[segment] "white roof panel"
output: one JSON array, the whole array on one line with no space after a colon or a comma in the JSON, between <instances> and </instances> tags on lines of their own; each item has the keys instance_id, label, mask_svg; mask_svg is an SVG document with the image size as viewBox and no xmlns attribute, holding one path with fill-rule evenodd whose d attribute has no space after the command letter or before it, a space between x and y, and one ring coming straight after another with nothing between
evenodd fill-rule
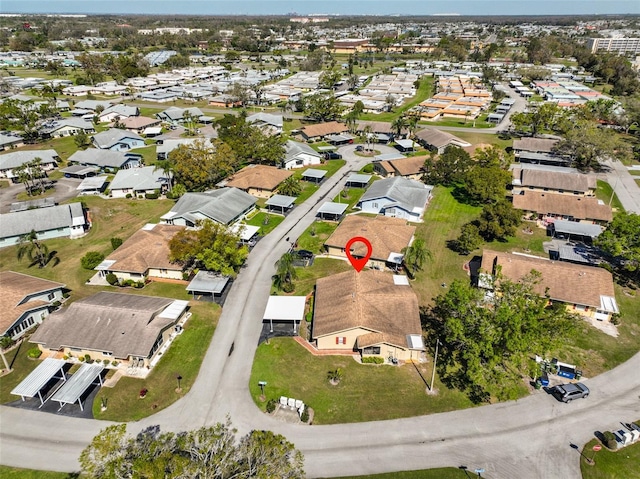
<instances>
[{"instance_id":1,"label":"white roof panel","mask_svg":"<svg viewBox=\"0 0 640 479\"><path fill-rule=\"evenodd\" d=\"M11 394L32 398L64 367L65 361L60 359L46 358L24 379L11 391Z\"/></svg>"},{"instance_id":2,"label":"white roof panel","mask_svg":"<svg viewBox=\"0 0 640 479\"><path fill-rule=\"evenodd\" d=\"M407 276L403 275L393 275L393 280L395 285L404 285L409 286L409 281Z\"/></svg>"},{"instance_id":3,"label":"white roof panel","mask_svg":"<svg viewBox=\"0 0 640 479\"><path fill-rule=\"evenodd\" d=\"M95 363L92 364L84 363L80 367L62 387L55 392L51 400L62 403L71 404L76 402L99 376L104 368L101 364Z\"/></svg>"},{"instance_id":4,"label":"white roof panel","mask_svg":"<svg viewBox=\"0 0 640 479\"><path fill-rule=\"evenodd\" d=\"M158 317L170 319L175 320L179 318L187 307L189 302L182 300L175 300L166 308L158 315Z\"/></svg>"},{"instance_id":5,"label":"white roof panel","mask_svg":"<svg viewBox=\"0 0 640 479\"><path fill-rule=\"evenodd\" d=\"M264 320L278 320L301 321L304 317L306 298L305 296L270 296L263 317Z\"/></svg>"}]
</instances>

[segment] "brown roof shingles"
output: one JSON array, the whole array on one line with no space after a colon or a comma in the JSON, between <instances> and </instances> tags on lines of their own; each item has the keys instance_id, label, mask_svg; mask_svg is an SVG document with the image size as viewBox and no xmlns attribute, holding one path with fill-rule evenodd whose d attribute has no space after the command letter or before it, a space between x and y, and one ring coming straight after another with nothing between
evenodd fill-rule
<instances>
[{"instance_id":1,"label":"brown roof shingles","mask_svg":"<svg viewBox=\"0 0 640 479\"><path fill-rule=\"evenodd\" d=\"M573 217L579 219L584 219L611 222L613 220L611 207L605 204L600 204L596 197L586 197L558 194L546 192L544 193L524 190L523 194L513 196L513 204L514 208L526 211L531 211L541 214L553 214Z\"/></svg>"},{"instance_id":2,"label":"brown roof shingles","mask_svg":"<svg viewBox=\"0 0 640 479\"><path fill-rule=\"evenodd\" d=\"M611 274L603 268L591 267L565 262L552 261L541 258L484 250L482 258L481 269L485 272L495 275L495 269L499 264L502 276L513 281L519 281L533 270L538 271L541 275L540 282L533 288L538 294L544 295L547 288L550 299L570 304L578 304L593 307L600 308L601 304L600 295L615 297L613 278Z\"/></svg>"},{"instance_id":3,"label":"brown roof shingles","mask_svg":"<svg viewBox=\"0 0 640 479\"><path fill-rule=\"evenodd\" d=\"M531 169L520 169L520 177L522 186L530 186L535 187L569 191L588 192L596 189L596 178L592 175L577 173L560 173L555 171L551 171Z\"/></svg>"},{"instance_id":4,"label":"brown roof shingles","mask_svg":"<svg viewBox=\"0 0 640 479\"><path fill-rule=\"evenodd\" d=\"M329 335L356 328L362 328L381 335L371 337L367 334L360 336L358 346L376 344L366 340L384 341L402 347L407 347L406 336L412 334L422 335L417 297L409 285L396 285L391 274L373 270L366 270L361 272L349 271L318 279L316 286L313 326L313 338Z\"/></svg>"},{"instance_id":5,"label":"brown roof shingles","mask_svg":"<svg viewBox=\"0 0 640 479\"><path fill-rule=\"evenodd\" d=\"M53 290L64 287L64 284L38 278L20 273L9 271L2 271L0 274L0 285L2 289L2 294L0 294L0 309L2 313L0 316L0 333L5 331L24 313L30 310L42 307L50 303L39 300L32 300L19 304L28 296Z\"/></svg>"},{"instance_id":6,"label":"brown roof shingles","mask_svg":"<svg viewBox=\"0 0 640 479\"><path fill-rule=\"evenodd\" d=\"M109 271L123 272L144 274L151 268L161 269L182 270L181 266L169 261L170 250L169 242L175 234L184 229L183 226L157 224L151 229L142 229L136 232L104 260L116 261L113 265L108 268Z\"/></svg>"},{"instance_id":7,"label":"brown roof shingles","mask_svg":"<svg viewBox=\"0 0 640 479\"><path fill-rule=\"evenodd\" d=\"M272 191L276 189L280 183L292 175L293 172L265 165L250 165L239 171L227 179L224 186L235 187L245 191L251 188Z\"/></svg>"},{"instance_id":8,"label":"brown roof shingles","mask_svg":"<svg viewBox=\"0 0 640 479\"><path fill-rule=\"evenodd\" d=\"M365 237L371 243L372 249L371 259L386 261L391 253L400 253L403 248L408 246L416 230L416 226L410 226L404 219L382 216L370 217L358 215L348 215L326 241L325 245L344 249L351 238L358 236ZM358 242L353 244L353 254L362 257L366 254L367 250L364 244Z\"/></svg>"},{"instance_id":9,"label":"brown roof shingles","mask_svg":"<svg viewBox=\"0 0 640 479\"><path fill-rule=\"evenodd\" d=\"M423 170L424 163L428 156L414 156L395 160L389 160L388 164L389 163L399 176L410 176L420 174Z\"/></svg>"},{"instance_id":10,"label":"brown roof shingles","mask_svg":"<svg viewBox=\"0 0 640 479\"><path fill-rule=\"evenodd\" d=\"M321 123L317 124L307 125L301 128L300 129L305 137L310 138L321 137L333 134L337 134L342 133L348 131L347 125L334 121L331 122Z\"/></svg>"}]
</instances>

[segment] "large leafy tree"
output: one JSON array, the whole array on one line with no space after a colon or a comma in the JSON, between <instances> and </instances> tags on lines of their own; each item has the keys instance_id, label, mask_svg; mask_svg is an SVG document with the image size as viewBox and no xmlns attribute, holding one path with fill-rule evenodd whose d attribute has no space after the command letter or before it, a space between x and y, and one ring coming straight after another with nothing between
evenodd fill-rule
<instances>
[{"instance_id":1,"label":"large leafy tree","mask_svg":"<svg viewBox=\"0 0 640 479\"><path fill-rule=\"evenodd\" d=\"M426 160L424 168L425 170L424 181L430 184L449 186L463 181L464 176L471 167L472 163L470 155L464 150L456 146L448 146L439 158L431 157Z\"/></svg>"},{"instance_id":2,"label":"large leafy tree","mask_svg":"<svg viewBox=\"0 0 640 479\"><path fill-rule=\"evenodd\" d=\"M340 117L344 109L336 97L331 92L325 93L319 92L304 98L304 113L309 118L321 122L335 120Z\"/></svg>"},{"instance_id":3,"label":"large leafy tree","mask_svg":"<svg viewBox=\"0 0 640 479\"><path fill-rule=\"evenodd\" d=\"M238 246L240 240L239 236L231 231L229 227L209 220L199 223L197 229L180 231L169 241L170 255L170 260L182 264L185 268L196 267L201 267L207 270L220 272L225 275L234 276L248 255L248 249L244 246Z\"/></svg>"},{"instance_id":4,"label":"large leafy tree","mask_svg":"<svg viewBox=\"0 0 640 479\"><path fill-rule=\"evenodd\" d=\"M226 115L221 119L217 121L219 139L230 147L238 161L242 163L249 162L256 163L263 163L275 165L281 161L284 155L284 139L279 136L270 136L264 133L261 129L246 122L246 113L242 113L238 116L232 115Z\"/></svg>"},{"instance_id":5,"label":"large leafy tree","mask_svg":"<svg viewBox=\"0 0 640 479\"><path fill-rule=\"evenodd\" d=\"M593 169L598 171L601 167L601 162L610 159L617 159L628 158L631 154L630 146L611 130L599 128L596 123L588 121L580 121L575 123L573 128L565 133L565 137L555 147L556 152L571 158L575 167L584 170Z\"/></svg>"},{"instance_id":6,"label":"large leafy tree","mask_svg":"<svg viewBox=\"0 0 640 479\"><path fill-rule=\"evenodd\" d=\"M486 292L459 281L454 281L447 292L435 298L435 305L425 314L427 330L441 341L442 346L439 367L440 373L445 384L465 391L474 402L488 401L492 398L503 400L516 398L522 375L526 373L527 358L534 354L545 355L575 334L577 321L564 307L550 306L548 297L537 294L534 289L539 280L539 273L533 272L515 283L499 276L493 286L494 294L487 296Z\"/></svg>"},{"instance_id":7,"label":"large leafy tree","mask_svg":"<svg viewBox=\"0 0 640 479\"><path fill-rule=\"evenodd\" d=\"M185 186L188 191L201 191L212 187L218 182L233 172L238 163L237 159L230 146L218 140L212 145L202 140L198 140L190 145L181 145L169 153L167 165L173 165L173 169L177 182Z\"/></svg>"},{"instance_id":8,"label":"large leafy tree","mask_svg":"<svg viewBox=\"0 0 640 479\"><path fill-rule=\"evenodd\" d=\"M506 186L510 183L512 175L507 171L501 168L497 165L486 167L476 166L467 171L464 177L465 189L471 200L476 203L483 204L492 203L504 198L506 194Z\"/></svg>"},{"instance_id":9,"label":"large leafy tree","mask_svg":"<svg viewBox=\"0 0 640 479\"><path fill-rule=\"evenodd\" d=\"M615 217L607 229L595 239L595 245L607 253L612 256L616 269L636 282L640 282L640 215L633 213L619 213Z\"/></svg>"},{"instance_id":10,"label":"large leafy tree","mask_svg":"<svg viewBox=\"0 0 640 479\"><path fill-rule=\"evenodd\" d=\"M253 431L237 440L236 431L229 423L223 424L219 423L214 426L191 431L177 433L160 431L159 426L151 426L134 437L127 436L125 424L109 426L98 434L79 457L83 475L107 479L175 477L230 479L250 478L265 479L274 478L293 479L304 478L302 454L282 436L268 431Z\"/></svg>"},{"instance_id":11,"label":"large leafy tree","mask_svg":"<svg viewBox=\"0 0 640 479\"><path fill-rule=\"evenodd\" d=\"M508 237L513 236L521 222L521 212L513 208L512 203L506 199L502 199L493 203L484 206L480 216L475 222L478 228L479 234L487 241L499 240L500 241L506 241Z\"/></svg>"}]
</instances>

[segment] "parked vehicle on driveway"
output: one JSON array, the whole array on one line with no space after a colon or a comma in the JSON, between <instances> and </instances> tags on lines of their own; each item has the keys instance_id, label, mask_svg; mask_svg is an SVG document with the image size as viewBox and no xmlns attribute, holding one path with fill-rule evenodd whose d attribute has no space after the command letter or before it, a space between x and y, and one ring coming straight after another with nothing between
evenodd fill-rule
<instances>
[{"instance_id":1,"label":"parked vehicle on driveway","mask_svg":"<svg viewBox=\"0 0 640 479\"><path fill-rule=\"evenodd\" d=\"M325 155L325 159L329 160L342 159L342 155L340 153L332 152L326 152Z\"/></svg>"},{"instance_id":2,"label":"parked vehicle on driveway","mask_svg":"<svg viewBox=\"0 0 640 479\"><path fill-rule=\"evenodd\" d=\"M357 147L356 145L355 151L360 151L360 152L364 150L364 147L362 145L358 145Z\"/></svg>"},{"instance_id":3,"label":"parked vehicle on driveway","mask_svg":"<svg viewBox=\"0 0 640 479\"><path fill-rule=\"evenodd\" d=\"M583 383L577 382L579 383L571 383L563 384L553 387L552 394L558 398L562 402L568 403L577 398L587 398L590 392L588 388Z\"/></svg>"}]
</instances>

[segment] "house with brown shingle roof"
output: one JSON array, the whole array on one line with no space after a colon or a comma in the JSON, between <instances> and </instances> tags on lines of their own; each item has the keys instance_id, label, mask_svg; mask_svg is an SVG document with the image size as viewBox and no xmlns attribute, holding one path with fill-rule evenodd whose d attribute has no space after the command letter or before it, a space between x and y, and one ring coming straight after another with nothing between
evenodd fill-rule
<instances>
[{"instance_id":1,"label":"house with brown shingle roof","mask_svg":"<svg viewBox=\"0 0 640 479\"><path fill-rule=\"evenodd\" d=\"M424 349L417 296L404 278L378 271L366 270L361 272L349 271L318 279L315 290L314 311L311 335L319 350L335 349L351 351L359 351L362 356L392 357L402 361L419 360Z\"/></svg>"},{"instance_id":2,"label":"house with brown shingle roof","mask_svg":"<svg viewBox=\"0 0 640 479\"><path fill-rule=\"evenodd\" d=\"M391 176L401 176L407 178L418 180L422 177L424 163L428 156L414 156L393 160L385 160L373 163L375 172L384 177Z\"/></svg>"},{"instance_id":3,"label":"house with brown shingle roof","mask_svg":"<svg viewBox=\"0 0 640 479\"><path fill-rule=\"evenodd\" d=\"M480 286L489 287L491 282L485 275L495 276L499 272L503 277L515 282L520 281L534 270L540 273L540 280L534 287L534 291L540 295L547 295L551 301L565 304L567 309L586 317L609 321L612 315L619 313L616 301L612 274L603 268L586 266L565 262L552 261L544 258L525 255L484 250L482 258L480 278L479 282Z\"/></svg>"},{"instance_id":4,"label":"house with brown shingle roof","mask_svg":"<svg viewBox=\"0 0 640 479\"><path fill-rule=\"evenodd\" d=\"M66 355L80 357L88 355L94 360L119 360L130 366L147 367L153 366L157 358L163 351L160 347L176 335L181 328L181 322L188 307L188 301L167 298L108 292L102 292L75 302L69 306L53 314L33 335L29 341L36 344L44 352L60 352Z\"/></svg>"},{"instance_id":5,"label":"house with brown shingle roof","mask_svg":"<svg viewBox=\"0 0 640 479\"><path fill-rule=\"evenodd\" d=\"M595 196L595 192L597 184L595 175L578 172L577 169L552 166L548 166L529 164L517 164L512 167L513 180L512 181L514 195L519 193L524 190L543 192L553 192L559 194L563 194L585 196Z\"/></svg>"},{"instance_id":6,"label":"house with brown shingle roof","mask_svg":"<svg viewBox=\"0 0 640 479\"><path fill-rule=\"evenodd\" d=\"M607 223L613 220L611 207L603 203L595 197L585 196L573 196L548 192L541 192L525 190L518 195L513 196L513 207L529 214L537 215L537 219L548 223L557 220L576 220L588 222Z\"/></svg>"},{"instance_id":7,"label":"house with brown shingle roof","mask_svg":"<svg viewBox=\"0 0 640 479\"><path fill-rule=\"evenodd\" d=\"M169 242L177 233L183 230L184 226L161 224L148 224L135 233L113 252L99 265L95 269L100 271L100 276L104 277L111 272L121 280L144 281L148 279L158 278L182 280L182 266L169 260L170 253Z\"/></svg>"},{"instance_id":8,"label":"house with brown shingle roof","mask_svg":"<svg viewBox=\"0 0 640 479\"><path fill-rule=\"evenodd\" d=\"M266 165L250 165L237 172L217 185L222 186L234 187L244 191L256 197L263 198L270 198L276 191L279 185L286 179L293 175L293 172Z\"/></svg>"},{"instance_id":9,"label":"house with brown shingle roof","mask_svg":"<svg viewBox=\"0 0 640 479\"><path fill-rule=\"evenodd\" d=\"M0 294L0 308L2 312L0 316L0 336L8 336L15 340L23 336L25 332L40 324L48 316L54 302L62 300L64 284L38 278L28 275L11 271L1 271L0 276L0 284L2 288L2 294Z\"/></svg>"},{"instance_id":10,"label":"house with brown shingle roof","mask_svg":"<svg viewBox=\"0 0 640 479\"><path fill-rule=\"evenodd\" d=\"M303 138L307 141L319 140L326 136L343 133L348 131L347 126L343 123L334 121L330 122L308 125L301 127L300 132Z\"/></svg>"},{"instance_id":11,"label":"house with brown shingle roof","mask_svg":"<svg viewBox=\"0 0 640 479\"><path fill-rule=\"evenodd\" d=\"M364 237L371 243L372 253L366 267L374 269L383 270L387 267L394 269L402 262L402 249L409 246L412 242L416 230L416 226L411 226L403 219L384 216L371 217L359 215L348 215L325 242L325 249L329 255L346 258L346 245L352 237ZM364 257L367 252L366 246L359 242L352 245L351 252L354 257Z\"/></svg>"}]
</instances>

